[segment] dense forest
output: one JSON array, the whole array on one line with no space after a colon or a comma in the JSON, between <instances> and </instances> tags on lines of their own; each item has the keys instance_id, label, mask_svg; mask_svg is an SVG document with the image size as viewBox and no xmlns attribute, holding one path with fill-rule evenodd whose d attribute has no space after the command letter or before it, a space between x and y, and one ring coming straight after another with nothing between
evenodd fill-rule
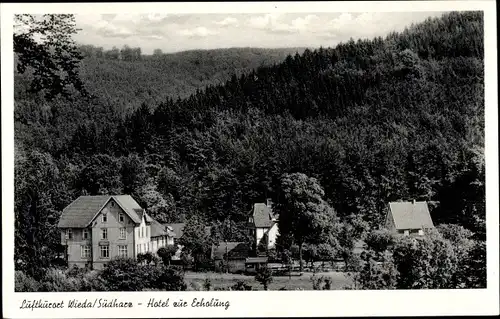
<instances>
[{"instance_id":1,"label":"dense forest","mask_svg":"<svg viewBox=\"0 0 500 319\"><path fill-rule=\"evenodd\" d=\"M86 57L81 64L82 81L94 94L83 98L77 95L48 97L41 92L29 93L29 76L17 76L15 89L16 255L19 260L47 264L60 239L56 226L60 211L80 194L131 194L160 222L182 222L194 216L207 221L231 220L237 225L244 225L253 203L279 197L281 175L299 172L315 178L323 188L325 199L343 222L359 221L368 230L381 226L388 201L418 199L432 203L431 213L435 224L457 224L474 232L477 239L485 240L483 15L479 12L447 13L409 27L403 31L368 40L351 40L331 48L321 48L287 56L282 63L276 63L282 52L265 51L265 58L244 58L247 51L225 51L221 58L228 63L222 66L216 53L200 51L177 55L180 60L194 61L189 68L180 67L176 56L160 55L136 61L116 61L98 57ZM266 59L271 59L269 65L259 66ZM224 78L233 69L237 74Z\"/></svg>"}]
</instances>

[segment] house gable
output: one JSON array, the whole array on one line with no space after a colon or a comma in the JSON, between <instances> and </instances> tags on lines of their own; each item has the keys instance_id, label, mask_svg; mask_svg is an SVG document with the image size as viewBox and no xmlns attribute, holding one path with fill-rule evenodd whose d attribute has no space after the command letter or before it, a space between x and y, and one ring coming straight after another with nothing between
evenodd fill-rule
<instances>
[{"instance_id":1,"label":"house gable","mask_svg":"<svg viewBox=\"0 0 500 319\"><path fill-rule=\"evenodd\" d=\"M389 217L390 215L389 221L392 221L394 224L394 228L398 230L416 230L421 229L434 228L434 226L428 209L427 202L390 202L389 205Z\"/></svg>"}]
</instances>

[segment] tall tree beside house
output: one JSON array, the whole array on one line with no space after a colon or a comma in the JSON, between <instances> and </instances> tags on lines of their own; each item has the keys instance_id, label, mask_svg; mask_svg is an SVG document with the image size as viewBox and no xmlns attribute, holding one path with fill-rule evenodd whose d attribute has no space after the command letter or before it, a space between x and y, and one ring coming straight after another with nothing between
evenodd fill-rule
<instances>
[{"instance_id":1,"label":"tall tree beside house","mask_svg":"<svg viewBox=\"0 0 500 319\"><path fill-rule=\"evenodd\" d=\"M331 237L331 231L335 229L336 223L336 219L335 212L324 199L324 191L316 179L307 176L301 173L294 173L290 174L284 174L281 179L281 192L275 208L279 216L279 228L281 233L290 235L298 246L299 252L300 271L303 271L302 251L304 243L310 243L315 244Z\"/></svg>"},{"instance_id":2,"label":"tall tree beside house","mask_svg":"<svg viewBox=\"0 0 500 319\"><path fill-rule=\"evenodd\" d=\"M78 32L74 15L70 14L51 14L39 15L19 14L14 17L15 22L14 35L14 51L18 56L17 71L23 73L29 69L32 71L31 92L37 92L44 91L46 99L51 99L58 95L71 96L70 86L83 94L87 94L84 85L79 75L79 64L82 56L71 36Z\"/></svg>"},{"instance_id":3,"label":"tall tree beside house","mask_svg":"<svg viewBox=\"0 0 500 319\"><path fill-rule=\"evenodd\" d=\"M210 250L212 246L213 241L209 233L206 229L206 225L202 219L198 216L194 215L186 221L181 238L179 240L179 244L183 246L183 252L191 255L194 260L194 265L195 271L200 264L207 259Z\"/></svg>"},{"instance_id":4,"label":"tall tree beside house","mask_svg":"<svg viewBox=\"0 0 500 319\"><path fill-rule=\"evenodd\" d=\"M16 154L15 177L15 267L20 270L25 270L27 274L37 279L42 277L45 269L49 267L60 251L60 233L56 227L61 211L69 197L59 170L50 154L33 151L24 155Z\"/></svg>"}]
</instances>

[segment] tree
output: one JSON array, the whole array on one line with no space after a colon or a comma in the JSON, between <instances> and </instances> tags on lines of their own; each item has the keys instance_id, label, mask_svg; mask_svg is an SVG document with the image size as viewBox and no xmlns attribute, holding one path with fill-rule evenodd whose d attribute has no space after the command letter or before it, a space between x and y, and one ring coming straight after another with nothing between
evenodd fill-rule
<instances>
[{"instance_id":1,"label":"tree","mask_svg":"<svg viewBox=\"0 0 500 319\"><path fill-rule=\"evenodd\" d=\"M212 246L213 241L210 237L210 235L206 230L205 224L201 218L196 215L187 220L183 229L183 233L178 243L183 246L183 252L191 254L194 260L195 265L195 269L197 269L200 263L205 260Z\"/></svg>"},{"instance_id":2,"label":"tree","mask_svg":"<svg viewBox=\"0 0 500 319\"><path fill-rule=\"evenodd\" d=\"M332 236L331 232L335 225L335 214L333 210L323 199L324 191L315 178L311 178L301 173L294 173L292 174L284 174L281 179L281 195L276 206L276 210L279 215L279 224L280 232L291 235L294 241L299 246L299 253L300 271L303 272L302 253L304 243L318 243L323 239Z\"/></svg>"},{"instance_id":3,"label":"tree","mask_svg":"<svg viewBox=\"0 0 500 319\"><path fill-rule=\"evenodd\" d=\"M45 268L49 267L58 254L61 243L60 231L56 226L62 210L70 201L69 195L66 191L66 186L61 179L60 172L55 161L50 154L33 151L27 153L25 157L16 152L15 163L15 268L25 270L27 275L39 279L43 276Z\"/></svg>"},{"instance_id":4,"label":"tree","mask_svg":"<svg viewBox=\"0 0 500 319\"><path fill-rule=\"evenodd\" d=\"M416 238L417 237L404 236L399 238L394 247L393 252L394 263L400 275L397 285L397 289L448 289L455 288L454 276L457 270L458 262L454 248L450 241L444 238L436 231L428 231L425 236Z\"/></svg>"},{"instance_id":5,"label":"tree","mask_svg":"<svg viewBox=\"0 0 500 319\"><path fill-rule=\"evenodd\" d=\"M368 248L378 253L382 253L388 249L393 245L395 241L395 237L390 231L385 229L375 230L369 233L368 234L365 239L365 242Z\"/></svg>"},{"instance_id":6,"label":"tree","mask_svg":"<svg viewBox=\"0 0 500 319\"><path fill-rule=\"evenodd\" d=\"M161 259L165 265L170 265L171 259L176 253L177 252L177 248L178 247L169 245L169 246L159 248L157 252L157 254Z\"/></svg>"},{"instance_id":7,"label":"tree","mask_svg":"<svg viewBox=\"0 0 500 319\"><path fill-rule=\"evenodd\" d=\"M272 274L270 269L266 266L264 266L259 268L255 276L255 280L262 284L264 288L264 290L268 290L268 286L273 280Z\"/></svg>"},{"instance_id":8,"label":"tree","mask_svg":"<svg viewBox=\"0 0 500 319\"><path fill-rule=\"evenodd\" d=\"M145 283L142 279L142 275L139 266L135 260L130 258L116 258L106 263L100 274L101 279L104 281L106 291L142 291L145 287Z\"/></svg>"},{"instance_id":9,"label":"tree","mask_svg":"<svg viewBox=\"0 0 500 319\"><path fill-rule=\"evenodd\" d=\"M163 55L163 51L160 49L154 49L153 54L153 56L158 56L156 57L161 56Z\"/></svg>"},{"instance_id":10,"label":"tree","mask_svg":"<svg viewBox=\"0 0 500 319\"><path fill-rule=\"evenodd\" d=\"M147 174L144 162L137 154L131 154L128 156L123 158L121 162L121 177L123 188L123 192L126 194L130 194L134 195L138 193L140 188L146 185Z\"/></svg>"},{"instance_id":11,"label":"tree","mask_svg":"<svg viewBox=\"0 0 500 319\"><path fill-rule=\"evenodd\" d=\"M379 261L378 253L372 253L368 252L365 256L361 270L356 274L354 279L359 288L368 290L372 290L395 289L399 278L399 274L395 266L391 254L386 252Z\"/></svg>"},{"instance_id":12,"label":"tree","mask_svg":"<svg viewBox=\"0 0 500 319\"><path fill-rule=\"evenodd\" d=\"M60 94L67 97L71 95L70 86L82 94L87 95L84 85L79 76L79 66L82 56L71 36L80 31L76 28L75 17L71 14L49 14L41 15L17 14L14 18L16 24L14 34L14 52L18 57L17 71L24 74L29 68L33 73L30 90L34 92L45 91L45 98L51 99Z\"/></svg>"}]
</instances>

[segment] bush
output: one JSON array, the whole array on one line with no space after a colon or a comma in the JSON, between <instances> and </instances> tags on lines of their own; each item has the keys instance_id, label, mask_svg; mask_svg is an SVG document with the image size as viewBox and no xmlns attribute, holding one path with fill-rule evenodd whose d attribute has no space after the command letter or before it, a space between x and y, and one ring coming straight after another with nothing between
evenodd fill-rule
<instances>
[{"instance_id":1,"label":"bush","mask_svg":"<svg viewBox=\"0 0 500 319\"><path fill-rule=\"evenodd\" d=\"M370 290L389 289L395 289L398 279L398 272L390 254L385 254L380 262L376 261L373 257L377 255L375 254L367 254L360 272L354 275L354 280L358 288Z\"/></svg>"},{"instance_id":2,"label":"bush","mask_svg":"<svg viewBox=\"0 0 500 319\"><path fill-rule=\"evenodd\" d=\"M204 280L203 287L205 290L206 291L210 291L212 286L211 279L209 278L207 278Z\"/></svg>"},{"instance_id":3,"label":"bush","mask_svg":"<svg viewBox=\"0 0 500 319\"><path fill-rule=\"evenodd\" d=\"M267 267L260 267L255 276L255 280L262 284L264 288L264 290L267 290L268 288L269 283L271 283L273 279L272 274L269 268Z\"/></svg>"},{"instance_id":4,"label":"bush","mask_svg":"<svg viewBox=\"0 0 500 319\"><path fill-rule=\"evenodd\" d=\"M101 272L101 277L106 291L141 291L145 287L142 274L140 273L138 264L135 260L128 258L118 258L112 260L106 264Z\"/></svg>"},{"instance_id":5,"label":"bush","mask_svg":"<svg viewBox=\"0 0 500 319\"><path fill-rule=\"evenodd\" d=\"M15 292L35 292L39 291L40 285L41 284L30 276L26 275L23 271L15 271Z\"/></svg>"},{"instance_id":6,"label":"bush","mask_svg":"<svg viewBox=\"0 0 500 319\"><path fill-rule=\"evenodd\" d=\"M248 291L252 290L252 287L253 286L249 285L242 280L238 280L231 288L231 290L240 291Z\"/></svg>"},{"instance_id":7,"label":"bush","mask_svg":"<svg viewBox=\"0 0 500 319\"><path fill-rule=\"evenodd\" d=\"M453 246L450 241L445 239L437 232L433 231L429 231L425 236L416 238L407 236L400 237L394 247L393 256L395 265L400 275L397 286L397 288L404 289L446 289L455 288L454 277L458 268L458 260Z\"/></svg>"},{"instance_id":8,"label":"bush","mask_svg":"<svg viewBox=\"0 0 500 319\"><path fill-rule=\"evenodd\" d=\"M166 265L170 265L171 261L171 259L175 254L177 250L178 249L174 246L169 246L165 247L160 247L162 248L158 249L157 254L163 262Z\"/></svg>"},{"instance_id":9,"label":"bush","mask_svg":"<svg viewBox=\"0 0 500 319\"><path fill-rule=\"evenodd\" d=\"M317 277L315 273L311 278L311 279L313 286L313 290L329 290L331 289L332 281L330 277L324 276Z\"/></svg>"},{"instance_id":10,"label":"bush","mask_svg":"<svg viewBox=\"0 0 500 319\"><path fill-rule=\"evenodd\" d=\"M382 253L394 245L395 239L394 235L389 230L384 229L380 230L375 230L368 233L365 239L365 242L368 248L378 253Z\"/></svg>"},{"instance_id":11,"label":"bush","mask_svg":"<svg viewBox=\"0 0 500 319\"><path fill-rule=\"evenodd\" d=\"M49 269L47 272L39 289L39 291L44 292L66 292L81 291L81 281L77 278L67 276L65 272L59 269Z\"/></svg>"},{"instance_id":12,"label":"bush","mask_svg":"<svg viewBox=\"0 0 500 319\"><path fill-rule=\"evenodd\" d=\"M180 269L176 267L172 266L160 266L161 271L156 283L158 284L153 287L163 290L170 291L184 291L188 288L184 280L184 272Z\"/></svg>"}]
</instances>

